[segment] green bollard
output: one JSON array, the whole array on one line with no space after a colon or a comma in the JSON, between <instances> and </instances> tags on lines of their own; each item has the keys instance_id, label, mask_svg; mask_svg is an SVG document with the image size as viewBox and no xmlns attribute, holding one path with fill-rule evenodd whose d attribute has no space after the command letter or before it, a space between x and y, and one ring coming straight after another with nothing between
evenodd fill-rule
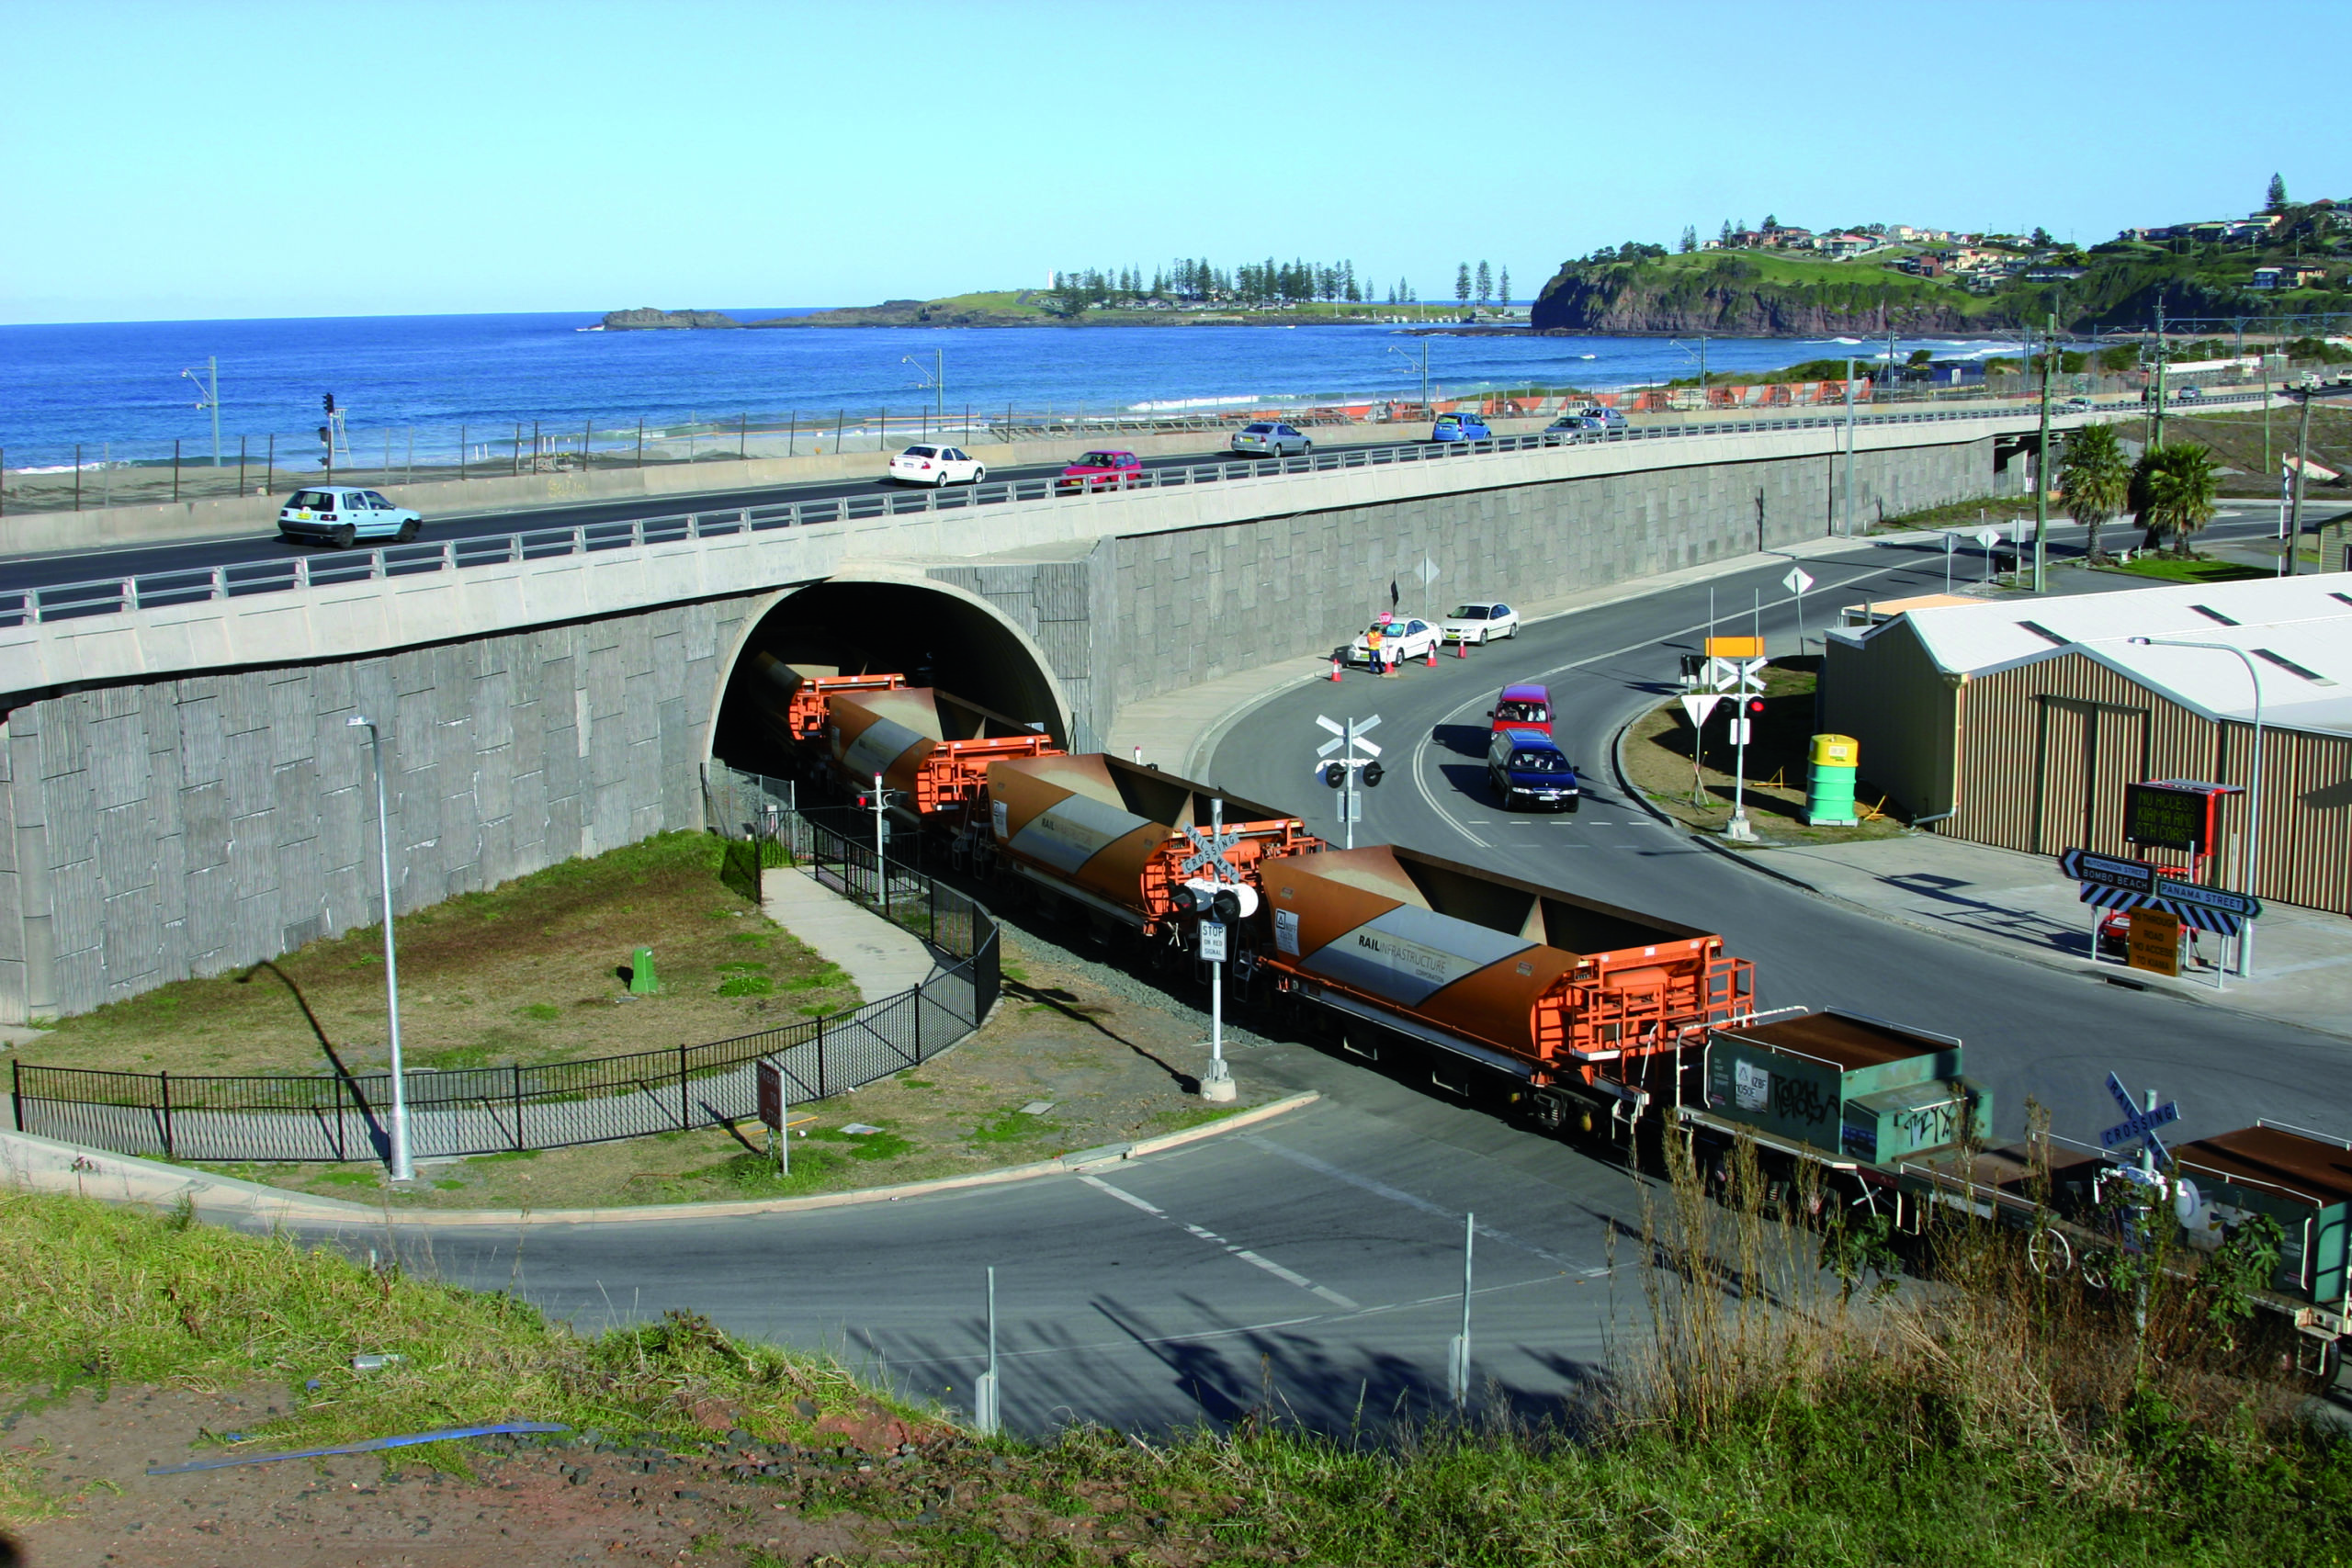
<instances>
[{"instance_id":1,"label":"green bollard","mask_svg":"<svg viewBox=\"0 0 2352 1568\"><path fill-rule=\"evenodd\" d=\"M630 967L629 992L633 995L652 995L659 993L660 986L655 971L652 949L649 947L639 947L634 950Z\"/></svg>"}]
</instances>

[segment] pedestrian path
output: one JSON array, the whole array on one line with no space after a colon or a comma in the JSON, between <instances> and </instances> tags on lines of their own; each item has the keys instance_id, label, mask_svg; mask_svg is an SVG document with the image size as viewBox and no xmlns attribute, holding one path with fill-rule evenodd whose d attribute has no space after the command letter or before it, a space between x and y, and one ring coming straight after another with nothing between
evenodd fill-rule
<instances>
[{"instance_id":1,"label":"pedestrian path","mask_svg":"<svg viewBox=\"0 0 2352 1568\"><path fill-rule=\"evenodd\" d=\"M933 952L919 937L820 883L809 871L789 867L765 869L761 877L761 904L763 914L851 976L865 1000L871 1001L906 990L923 982L935 967Z\"/></svg>"},{"instance_id":2,"label":"pedestrian path","mask_svg":"<svg viewBox=\"0 0 2352 1568\"><path fill-rule=\"evenodd\" d=\"M2212 961L2224 958L2225 944L2209 934L2201 937L2200 964L2176 979L2091 959L2091 913L2052 860L1923 833L1838 844L1789 845L1731 852L1831 898L1895 922L2061 968L2108 976L2145 988L2352 1039L2352 918L2271 903L2257 923L2255 973L2249 977L2217 974Z\"/></svg>"}]
</instances>

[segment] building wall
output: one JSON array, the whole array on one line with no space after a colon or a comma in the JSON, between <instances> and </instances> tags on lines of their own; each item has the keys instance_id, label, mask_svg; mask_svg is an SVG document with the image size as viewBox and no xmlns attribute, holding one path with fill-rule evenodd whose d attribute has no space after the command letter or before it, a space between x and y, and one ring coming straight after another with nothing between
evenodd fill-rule
<instances>
[{"instance_id":1,"label":"building wall","mask_svg":"<svg viewBox=\"0 0 2352 1568\"><path fill-rule=\"evenodd\" d=\"M718 681L752 599L738 599L411 650L387 657L108 687L33 701L8 715L0 742L0 1020L80 1012L176 979L227 972L380 918L367 732L345 722L363 714L383 727L397 908L405 912L556 863L701 822L700 775Z\"/></svg>"},{"instance_id":2,"label":"building wall","mask_svg":"<svg viewBox=\"0 0 2352 1568\"><path fill-rule=\"evenodd\" d=\"M1827 641L1820 686L1819 722L1826 732L1847 735L1859 741L1858 781L1866 792L1883 792L1912 818L1937 816L1951 808L1954 779L1955 707L1963 696L1959 682L1945 675L1916 637L1907 620L1897 619L1858 646L1833 637Z\"/></svg>"},{"instance_id":3,"label":"building wall","mask_svg":"<svg viewBox=\"0 0 2352 1568\"><path fill-rule=\"evenodd\" d=\"M2252 726L2226 720L2216 724L2081 654L2067 653L1970 681L1962 702L1962 782L1959 812L1941 830L1976 841L2052 857L2071 845L2115 854L2138 853L2123 840L2123 786L2129 782L2174 777L2246 785L2252 773ZM2352 737L2274 728L2265 732L2263 840L2257 892L2267 900L2352 912ZM2232 886L2246 886L2233 854L2247 828L2247 796L2228 797L2222 807L2222 880ZM2152 851L2145 858L2178 863L2185 856Z\"/></svg>"}]
</instances>

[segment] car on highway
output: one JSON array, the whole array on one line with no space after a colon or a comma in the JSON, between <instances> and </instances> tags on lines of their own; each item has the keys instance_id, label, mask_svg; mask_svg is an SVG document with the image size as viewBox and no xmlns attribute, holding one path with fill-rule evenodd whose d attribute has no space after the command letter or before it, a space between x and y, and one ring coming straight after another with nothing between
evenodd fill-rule
<instances>
[{"instance_id":1,"label":"car on highway","mask_svg":"<svg viewBox=\"0 0 2352 1568\"><path fill-rule=\"evenodd\" d=\"M1086 452L1064 468L1056 482L1057 490L1079 491L1104 488L1123 488L1136 483L1144 469L1141 459L1132 451L1103 449Z\"/></svg>"},{"instance_id":2,"label":"car on highway","mask_svg":"<svg viewBox=\"0 0 2352 1568\"><path fill-rule=\"evenodd\" d=\"M1439 623L1441 637L1445 642L1484 644L1498 637L1509 638L1516 636L1520 622L1519 615L1510 605L1498 602L1479 602L1458 605Z\"/></svg>"},{"instance_id":3,"label":"car on highway","mask_svg":"<svg viewBox=\"0 0 2352 1568\"><path fill-rule=\"evenodd\" d=\"M2203 393L2201 389L2194 384L2181 387L2175 395L2178 400L2201 400Z\"/></svg>"},{"instance_id":4,"label":"car on highway","mask_svg":"<svg viewBox=\"0 0 2352 1568\"><path fill-rule=\"evenodd\" d=\"M1624 429L1627 423L1624 415L1617 410L1599 404L1566 412L1546 427L1546 434L1607 432Z\"/></svg>"},{"instance_id":5,"label":"car on highway","mask_svg":"<svg viewBox=\"0 0 2352 1568\"><path fill-rule=\"evenodd\" d=\"M1492 439L1492 434L1484 417L1474 413L1445 413L1438 416L1433 423L1430 441L1441 443L1455 443Z\"/></svg>"},{"instance_id":6,"label":"car on highway","mask_svg":"<svg viewBox=\"0 0 2352 1568\"><path fill-rule=\"evenodd\" d=\"M1278 457L1306 454L1312 450L1312 439L1287 423L1262 421L1250 423L1233 434L1228 445L1233 452L1251 455Z\"/></svg>"},{"instance_id":7,"label":"car on highway","mask_svg":"<svg viewBox=\"0 0 2352 1568\"><path fill-rule=\"evenodd\" d=\"M1494 732L1487 757L1488 780L1499 804L1508 810L1522 805L1548 806L1558 811L1576 812L1580 801L1580 783L1571 761L1547 733L1528 728L1508 728Z\"/></svg>"},{"instance_id":8,"label":"car on highway","mask_svg":"<svg viewBox=\"0 0 2352 1568\"><path fill-rule=\"evenodd\" d=\"M1431 623L1416 617L1396 617L1385 622L1376 621L1340 651L1340 657L1348 663L1370 665L1374 664L1374 637L1379 637L1380 662L1393 664L1431 657L1439 642L1439 632Z\"/></svg>"},{"instance_id":9,"label":"car on highway","mask_svg":"<svg viewBox=\"0 0 2352 1568\"><path fill-rule=\"evenodd\" d=\"M1526 729L1547 735L1551 732L1552 711L1547 686L1538 683L1515 683L1501 690L1496 707L1487 711L1493 732L1512 729Z\"/></svg>"},{"instance_id":10,"label":"car on highway","mask_svg":"<svg viewBox=\"0 0 2352 1568\"><path fill-rule=\"evenodd\" d=\"M913 445L892 457L888 469L888 479L893 482L929 485L943 488L951 483L978 484L985 477L985 465L956 447L933 445Z\"/></svg>"},{"instance_id":11,"label":"car on highway","mask_svg":"<svg viewBox=\"0 0 2352 1568\"><path fill-rule=\"evenodd\" d=\"M289 541L322 541L339 548L349 548L362 539L388 539L405 544L416 538L423 521L420 513L395 505L377 491L350 486L306 487L290 494L277 517L279 535Z\"/></svg>"},{"instance_id":12,"label":"car on highway","mask_svg":"<svg viewBox=\"0 0 2352 1568\"><path fill-rule=\"evenodd\" d=\"M2088 397L2077 396L2067 399L2062 407L2065 412L2086 412L2091 411L2095 406Z\"/></svg>"}]
</instances>

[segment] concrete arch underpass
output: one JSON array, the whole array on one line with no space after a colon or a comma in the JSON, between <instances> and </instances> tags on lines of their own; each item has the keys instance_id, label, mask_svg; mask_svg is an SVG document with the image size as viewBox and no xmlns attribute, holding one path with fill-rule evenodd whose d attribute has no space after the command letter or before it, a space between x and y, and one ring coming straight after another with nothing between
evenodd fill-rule
<instances>
[{"instance_id":1,"label":"concrete arch underpass","mask_svg":"<svg viewBox=\"0 0 2352 1568\"><path fill-rule=\"evenodd\" d=\"M733 766L766 773L782 773L789 765L773 720L789 698L790 676L899 672L910 685L933 685L1024 724L1041 724L1065 747L1071 730L1069 701L1037 646L1022 628L986 601L953 586L928 581L838 577L786 591L752 621L737 651L711 734L711 755Z\"/></svg>"}]
</instances>

